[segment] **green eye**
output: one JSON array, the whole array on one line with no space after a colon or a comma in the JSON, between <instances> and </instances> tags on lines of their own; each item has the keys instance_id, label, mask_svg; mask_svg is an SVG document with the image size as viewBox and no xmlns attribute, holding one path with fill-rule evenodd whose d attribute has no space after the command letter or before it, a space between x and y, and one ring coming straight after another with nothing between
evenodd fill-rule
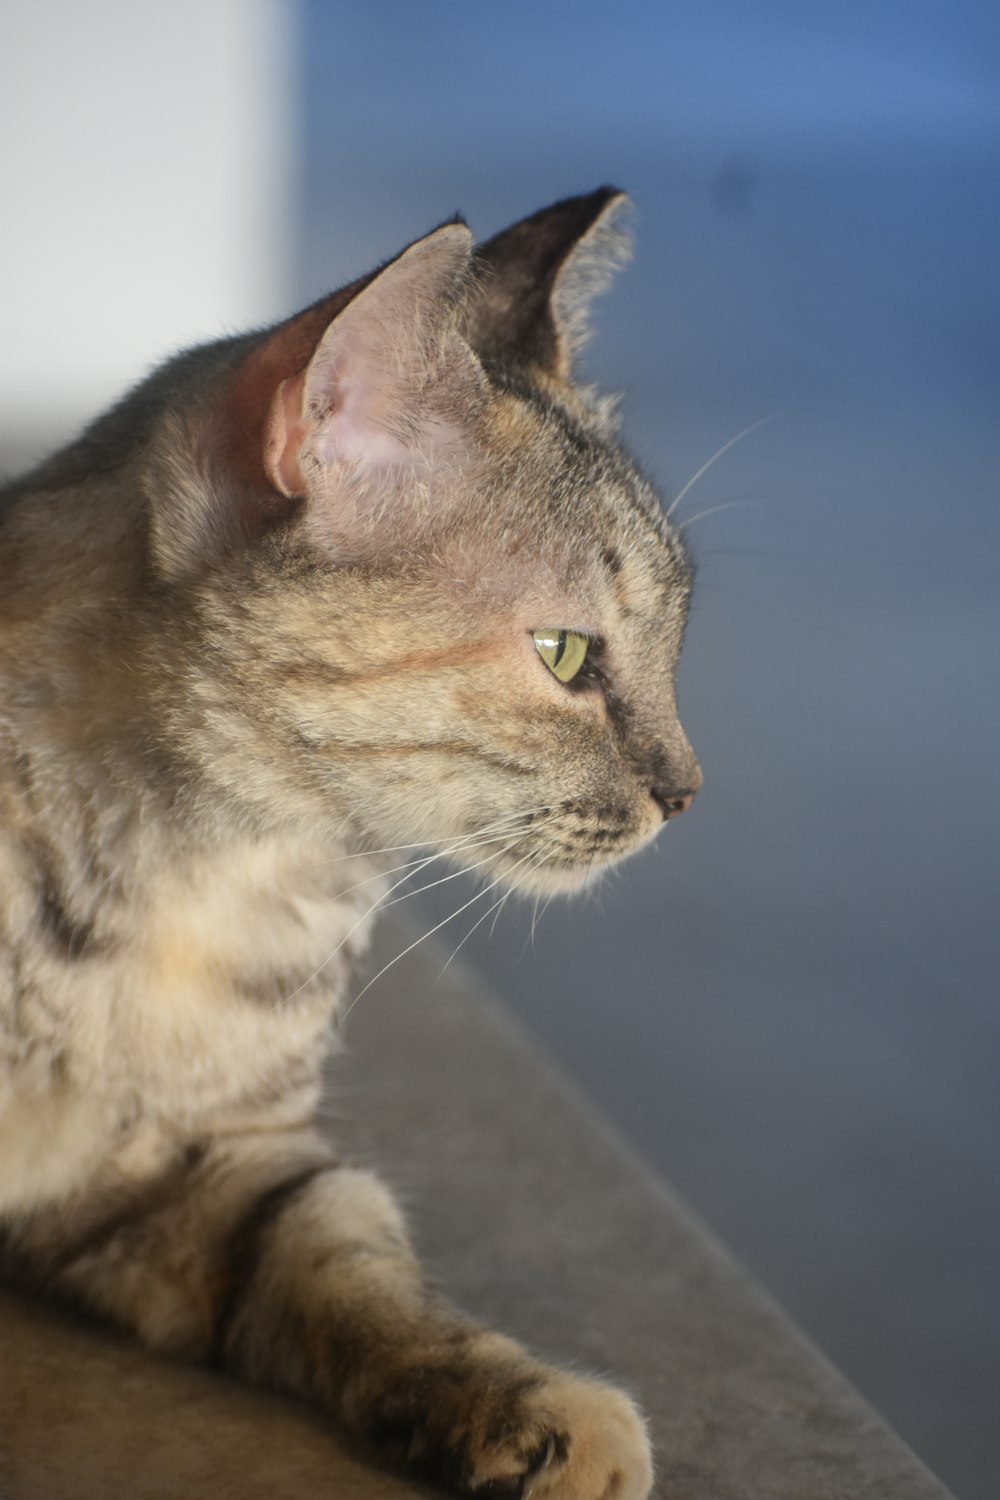
<instances>
[{"instance_id":1,"label":"green eye","mask_svg":"<svg viewBox=\"0 0 1000 1500\"><path fill-rule=\"evenodd\" d=\"M575 631L560 629L544 629L533 632L534 643L542 659L557 678L567 684L578 674L586 659L589 645L588 637Z\"/></svg>"}]
</instances>

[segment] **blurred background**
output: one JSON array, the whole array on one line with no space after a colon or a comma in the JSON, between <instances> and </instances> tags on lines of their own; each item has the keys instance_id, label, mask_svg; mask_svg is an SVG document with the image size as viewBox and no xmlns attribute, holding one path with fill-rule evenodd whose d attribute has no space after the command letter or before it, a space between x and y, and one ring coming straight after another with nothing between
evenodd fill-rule
<instances>
[{"instance_id":1,"label":"blurred background","mask_svg":"<svg viewBox=\"0 0 1000 1500\"><path fill-rule=\"evenodd\" d=\"M483 923L461 948L499 994L961 1498L995 1500L1000 1459L1000 917L998 910L1000 730L1000 11L992 0L807 0L506 4L501 9L451 0L178 0L170 7L6 1L0 103L5 170L0 445L8 469L60 438L172 347L278 316L368 268L459 209L483 237L554 199L611 181L630 190L638 207L636 261L600 306L586 373L624 396L626 438L670 499L739 431L774 417L717 458L682 500L700 575L680 685L682 713L707 777L695 809L583 904L551 903L531 935L531 907ZM475 906L440 933L455 947L479 915Z\"/></svg>"}]
</instances>

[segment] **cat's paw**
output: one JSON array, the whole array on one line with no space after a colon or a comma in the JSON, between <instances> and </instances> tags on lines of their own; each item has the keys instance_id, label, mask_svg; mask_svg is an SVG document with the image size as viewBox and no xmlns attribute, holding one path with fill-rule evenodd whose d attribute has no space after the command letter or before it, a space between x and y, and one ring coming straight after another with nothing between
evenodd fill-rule
<instances>
[{"instance_id":1,"label":"cat's paw","mask_svg":"<svg viewBox=\"0 0 1000 1500\"><path fill-rule=\"evenodd\" d=\"M622 1392L601 1383L540 1366L503 1357L514 1347L505 1340L487 1337L480 1342L479 1359L456 1367L414 1367L383 1396L367 1430L384 1457L454 1492L480 1500L645 1500L652 1483L651 1453L645 1426L635 1406ZM500 1358L483 1358L485 1343L493 1344Z\"/></svg>"},{"instance_id":2,"label":"cat's paw","mask_svg":"<svg viewBox=\"0 0 1000 1500\"><path fill-rule=\"evenodd\" d=\"M553 1372L521 1401L518 1425L498 1442L484 1444L475 1458L476 1473L469 1491L480 1500L513 1497L529 1500L646 1500L652 1485L652 1458L645 1426L633 1403L621 1392L599 1382Z\"/></svg>"}]
</instances>

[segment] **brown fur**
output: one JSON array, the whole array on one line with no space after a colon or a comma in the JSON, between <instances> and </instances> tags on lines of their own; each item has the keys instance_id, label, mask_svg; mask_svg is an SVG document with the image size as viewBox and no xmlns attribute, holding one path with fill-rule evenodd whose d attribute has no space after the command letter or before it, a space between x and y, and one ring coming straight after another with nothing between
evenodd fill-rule
<instances>
[{"instance_id":1,"label":"brown fur","mask_svg":"<svg viewBox=\"0 0 1000 1500\"><path fill-rule=\"evenodd\" d=\"M161 1349L223 1363L251 1379L319 1400L391 1460L460 1491L569 1500L640 1500L650 1486L649 1448L633 1405L617 1391L542 1366L510 1341L473 1326L428 1293L394 1201L371 1175L337 1164L314 1122L330 1022L404 847L483 871L488 879L537 891L571 888L645 842L694 792L701 777L675 714L673 682L690 591L691 565L650 489L612 438L608 405L569 383L589 301L620 252L621 195L607 190L538 213L474 252L464 225L445 225L384 268L277 328L194 350L167 364L71 445L4 493L0 510L0 1218L7 1269L100 1311ZM544 627L579 631L593 642L581 677L566 686L545 668L530 634Z\"/></svg>"}]
</instances>

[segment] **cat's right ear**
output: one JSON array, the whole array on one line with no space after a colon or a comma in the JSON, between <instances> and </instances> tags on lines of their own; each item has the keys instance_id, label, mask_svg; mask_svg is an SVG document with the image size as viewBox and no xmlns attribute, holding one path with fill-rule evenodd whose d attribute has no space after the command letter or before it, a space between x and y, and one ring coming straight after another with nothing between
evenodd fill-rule
<instances>
[{"instance_id":1,"label":"cat's right ear","mask_svg":"<svg viewBox=\"0 0 1000 1500\"><path fill-rule=\"evenodd\" d=\"M477 247L476 258L480 271L478 285L466 308L466 335L486 365L564 382L572 380L574 359L588 338L590 306L632 252L628 224L631 208L627 195L614 187L603 187L591 193L562 200L513 225Z\"/></svg>"}]
</instances>

